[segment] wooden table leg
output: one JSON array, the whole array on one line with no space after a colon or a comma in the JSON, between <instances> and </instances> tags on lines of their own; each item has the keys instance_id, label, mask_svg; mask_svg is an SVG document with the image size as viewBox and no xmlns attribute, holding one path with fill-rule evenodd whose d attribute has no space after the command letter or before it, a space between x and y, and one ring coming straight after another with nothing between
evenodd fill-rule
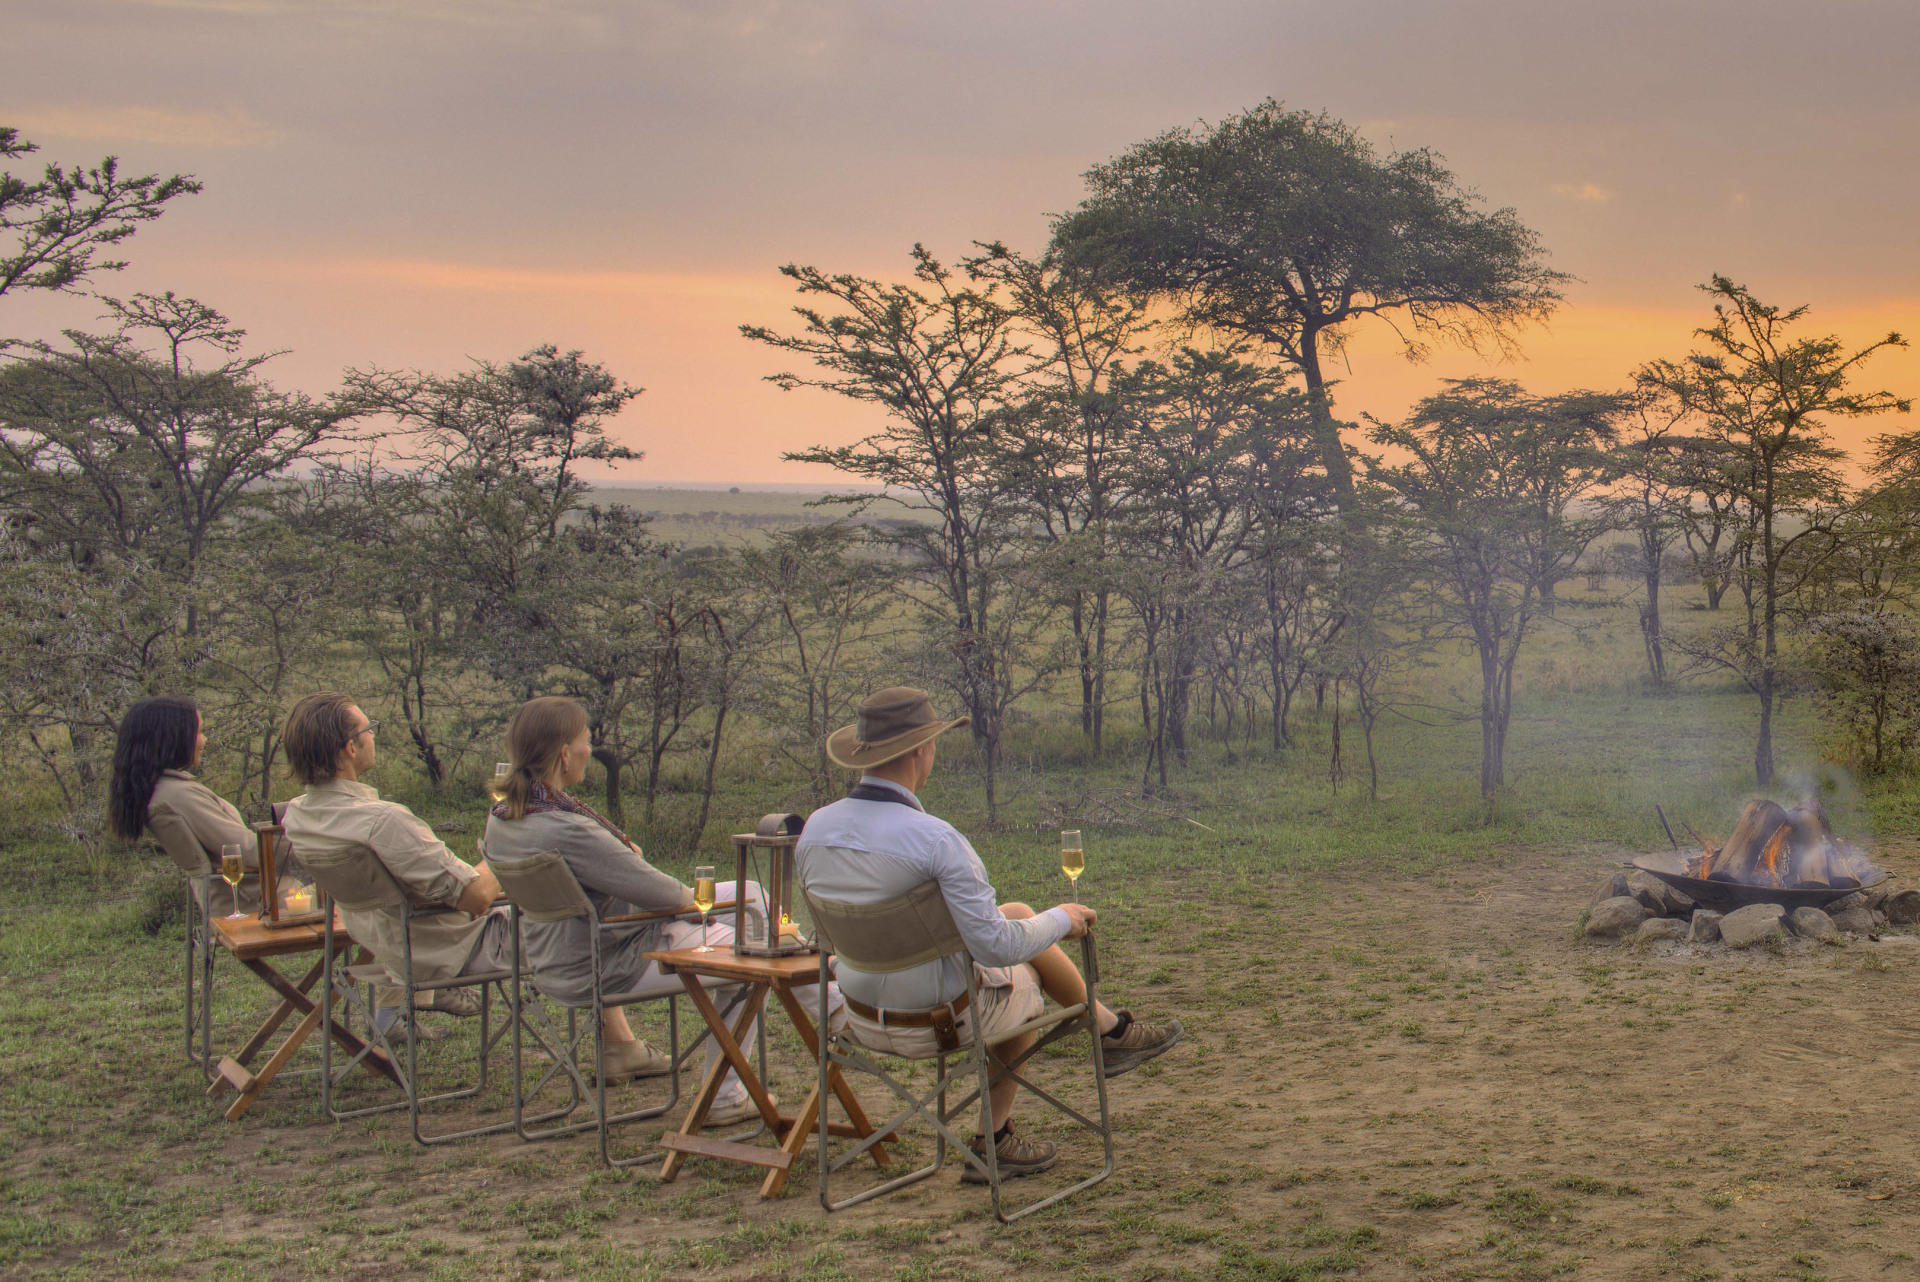
<instances>
[{"instance_id":1,"label":"wooden table leg","mask_svg":"<svg viewBox=\"0 0 1920 1282\"><path fill-rule=\"evenodd\" d=\"M298 1024L223 1114L227 1121L237 1121L246 1112L319 1024L322 1013L316 1005Z\"/></svg>"},{"instance_id":2,"label":"wooden table leg","mask_svg":"<svg viewBox=\"0 0 1920 1282\"><path fill-rule=\"evenodd\" d=\"M263 981L304 1013L316 1009L318 1004L307 994L315 975L310 974L297 989L286 978L262 962L253 961L246 964L257 969ZM350 1031L336 1019L331 1022L332 1034L336 1043L352 1057L358 1057L368 1044ZM399 1072L385 1052L375 1046L367 1055L365 1063L397 1085L403 1085ZM363 958L363 964L371 958Z\"/></svg>"},{"instance_id":3,"label":"wooden table leg","mask_svg":"<svg viewBox=\"0 0 1920 1282\"><path fill-rule=\"evenodd\" d=\"M753 1068L739 1047L739 1041L763 1007L769 985L752 984L731 1031L697 975L681 971L682 983L723 1053L707 1073L677 1133L692 1137L701 1129L728 1067L735 1071L771 1129L777 1134L782 1121ZM661 1169L660 1178L664 1183L675 1178L685 1159L685 1153L670 1149Z\"/></svg>"},{"instance_id":4,"label":"wooden table leg","mask_svg":"<svg viewBox=\"0 0 1920 1282\"><path fill-rule=\"evenodd\" d=\"M278 1070L318 1024L321 1006L306 994L323 972L319 962L296 985L261 959L242 959L242 963L283 999L244 1047L235 1055L222 1058L206 1091L208 1098L218 1098L229 1090L251 1091L246 1107L259 1095L258 1088ZM292 1032L270 1061L276 1064L271 1073L248 1074L245 1067L290 1015L297 1011L306 1016L306 1030ZM384 1052L375 1047L365 1058L367 1065L398 1085L402 1083L396 1067ZM358 1056L367 1044L334 1020L331 1025L333 1037L351 1056ZM230 1120L240 1114L230 1112ZM236 1103L240 1113L247 1111Z\"/></svg>"},{"instance_id":5,"label":"wooden table leg","mask_svg":"<svg viewBox=\"0 0 1920 1282\"><path fill-rule=\"evenodd\" d=\"M827 1074L829 1084L845 1110L857 1138L864 1139L874 1133L874 1128L837 1065L830 1065ZM817 1065L820 1053L819 1034L803 1006L788 988L781 986L775 990L791 1021L803 1039ZM877 1167L884 1170L890 1159L883 1143L875 1143L869 1152ZM805 1129L812 1130L810 1122Z\"/></svg>"},{"instance_id":6,"label":"wooden table leg","mask_svg":"<svg viewBox=\"0 0 1920 1282\"><path fill-rule=\"evenodd\" d=\"M286 989L293 988L303 996L319 978L323 970L323 963L317 961L296 986L291 984L262 959L243 959L241 964L259 977L284 999L259 1027L246 1044L232 1058L243 1067L263 1048L286 1019L298 1010L304 1012L304 1005L298 1005Z\"/></svg>"},{"instance_id":7,"label":"wooden table leg","mask_svg":"<svg viewBox=\"0 0 1920 1282\"><path fill-rule=\"evenodd\" d=\"M780 1150L791 1158L797 1158L804 1149L806 1143L817 1127L820 1098L817 1083L806 1096L799 1113L780 1146ZM789 1163L771 1168L761 1186L760 1197L765 1200L778 1196L783 1189L790 1170Z\"/></svg>"}]
</instances>

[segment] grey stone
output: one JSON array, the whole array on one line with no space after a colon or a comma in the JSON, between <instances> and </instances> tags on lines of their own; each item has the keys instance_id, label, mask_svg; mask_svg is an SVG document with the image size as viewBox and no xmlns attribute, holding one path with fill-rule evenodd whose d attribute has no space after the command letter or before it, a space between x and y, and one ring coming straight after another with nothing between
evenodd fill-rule
<instances>
[{"instance_id":1,"label":"grey stone","mask_svg":"<svg viewBox=\"0 0 1920 1282\"><path fill-rule=\"evenodd\" d=\"M1888 883L1884 881L1878 885L1859 892L1866 896L1867 907L1877 910L1884 910L1886 902L1892 895L1893 889Z\"/></svg>"},{"instance_id":2,"label":"grey stone","mask_svg":"<svg viewBox=\"0 0 1920 1282\"><path fill-rule=\"evenodd\" d=\"M1818 908L1803 906L1793 910L1788 919L1788 923L1793 933L1798 937L1815 940L1838 939L1839 932L1830 916Z\"/></svg>"},{"instance_id":3,"label":"grey stone","mask_svg":"<svg viewBox=\"0 0 1920 1282\"><path fill-rule=\"evenodd\" d=\"M1874 915L1872 910L1864 906L1858 906L1830 914L1833 924L1840 930L1862 935L1868 934L1874 930Z\"/></svg>"},{"instance_id":4,"label":"grey stone","mask_svg":"<svg viewBox=\"0 0 1920 1282\"><path fill-rule=\"evenodd\" d=\"M1706 909L1697 909L1692 916L1688 938L1691 942L1700 943L1716 942L1720 940L1722 915L1718 912Z\"/></svg>"},{"instance_id":5,"label":"grey stone","mask_svg":"<svg viewBox=\"0 0 1920 1282\"><path fill-rule=\"evenodd\" d=\"M1691 898L1645 870L1636 869L1625 875L1629 892L1653 913L1660 916L1671 916L1685 913L1694 906Z\"/></svg>"},{"instance_id":6,"label":"grey stone","mask_svg":"<svg viewBox=\"0 0 1920 1282\"><path fill-rule=\"evenodd\" d=\"M1831 901L1825 905L1823 911L1831 915L1857 907L1871 907L1867 893L1863 891L1856 891L1841 898Z\"/></svg>"},{"instance_id":7,"label":"grey stone","mask_svg":"<svg viewBox=\"0 0 1920 1282\"><path fill-rule=\"evenodd\" d=\"M1768 938L1784 939L1785 933L1782 921L1784 909L1778 904L1752 904L1725 915L1719 924L1722 939L1734 948L1747 948Z\"/></svg>"},{"instance_id":8,"label":"grey stone","mask_svg":"<svg viewBox=\"0 0 1920 1282\"><path fill-rule=\"evenodd\" d=\"M1646 907L1637 899L1630 896L1616 896L1600 901L1590 910L1585 930L1586 935L1597 937L1618 937L1631 934L1651 915Z\"/></svg>"},{"instance_id":9,"label":"grey stone","mask_svg":"<svg viewBox=\"0 0 1920 1282\"><path fill-rule=\"evenodd\" d=\"M1891 924L1903 926L1920 923L1920 890L1905 890L1889 896L1882 907Z\"/></svg>"},{"instance_id":10,"label":"grey stone","mask_svg":"<svg viewBox=\"0 0 1920 1282\"><path fill-rule=\"evenodd\" d=\"M1606 899L1629 896L1631 892L1625 873L1615 872L1604 882L1589 904L1589 909Z\"/></svg>"},{"instance_id":11,"label":"grey stone","mask_svg":"<svg viewBox=\"0 0 1920 1282\"><path fill-rule=\"evenodd\" d=\"M1641 923L1634 937L1637 944L1646 944L1661 940L1683 940L1688 937L1689 924L1686 920L1670 917L1652 917Z\"/></svg>"},{"instance_id":12,"label":"grey stone","mask_svg":"<svg viewBox=\"0 0 1920 1282\"><path fill-rule=\"evenodd\" d=\"M1890 927L1890 921L1886 914L1875 909L1872 913L1873 923L1873 932L1878 933L1887 931Z\"/></svg>"}]
</instances>

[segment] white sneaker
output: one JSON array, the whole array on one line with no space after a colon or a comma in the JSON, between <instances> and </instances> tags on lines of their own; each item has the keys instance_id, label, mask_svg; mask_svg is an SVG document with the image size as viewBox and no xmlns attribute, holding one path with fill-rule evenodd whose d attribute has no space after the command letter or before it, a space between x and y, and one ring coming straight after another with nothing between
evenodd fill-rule
<instances>
[{"instance_id":1,"label":"white sneaker","mask_svg":"<svg viewBox=\"0 0 1920 1282\"><path fill-rule=\"evenodd\" d=\"M738 1101L725 1105L715 1105L709 1112L704 1125L711 1127L726 1127L760 1118L759 1109L750 1095L743 1095ZM769 1098L777 1110L779 1101L778 1096L769 1094Z\"/></svg>"}]
</instances>

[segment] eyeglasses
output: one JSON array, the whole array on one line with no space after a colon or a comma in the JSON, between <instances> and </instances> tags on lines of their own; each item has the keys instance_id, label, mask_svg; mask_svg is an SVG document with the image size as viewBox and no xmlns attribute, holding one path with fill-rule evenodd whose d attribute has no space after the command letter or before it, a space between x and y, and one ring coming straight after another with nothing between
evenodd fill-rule
<instances>
[{"instance_id":1,"label":"eyeglasses","mask_svg":"<svg viewBox=\"0 0 1920 1282\"><path fill-rule=\"evenodd\" d=\"M348 743L350 743L362 734L376 736L381 723L378 719L369 719L368 723L363 727L349 735Z\"/></svg>"}]
</instances>

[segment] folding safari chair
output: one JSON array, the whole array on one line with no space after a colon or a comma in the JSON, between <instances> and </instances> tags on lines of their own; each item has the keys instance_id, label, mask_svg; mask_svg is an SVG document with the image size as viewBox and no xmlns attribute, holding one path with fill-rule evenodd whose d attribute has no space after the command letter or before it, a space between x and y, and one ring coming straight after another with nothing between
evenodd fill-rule
<instances>
[{"instance_id":1,"label":"folding safari chair","mask_svg":"<svg viewBox=\"0 0 1920 1282\"><path fill-rule=\"evenodd\" d=\"M184 888L186 917L184 1031L187 1060L202 1069L203 1079L211 1082L216 1058L211 1055L213 966L216 950L211 927L211 902L214 886L224 885L197 839L179 825L155 825L151 831L159 846L185 875Z\"/></svg>"},{"instance_id":2,"label":"folding safari chair","mask_svg":"<svg viewBox=\"0 0 1920 1282\"><path fill-rule=\"evenodd\" d=\"M876 1058L905 1058L871 1049L853 1040L849 1026L836 1031L829 1025L825 984L820 985L818 1081L820 1096L818 1186L820 1203L829 1213L886 1194L933 1175L943 1164L948 1142L987 1179L995 1218L1007 1224L1103 1181L1115 1170L1101 1043L1095 1016L1098 976L1094 944L1090 933L1081 942L1088 1001L1044 1014L990 1038L972 1037L969 1045L923 1057L937 1060L934 1085L917 1096L876 1062ZM806 894L823 951L839 956L851 967L871 973L891 973L940 958L957 957L966 976L968 1001L977 1032L981 1007L972 960L936 882L929 881L895 899L870 906L844 903ZM1009 1078L1102 1139L1104 1160L1101 1171L1008 1214L1003 1208L989 1093L994 1084ZM831 1069L853 1069L880 1079L907 1107L839 1157L830 1156L827 1099ZM935 1152L931 1163L837 1202L830 1197L830 1177L922 1115L936 1131ZM1045 1046L1084 1032L1091 1042L1090 1064L1098 1101L1097 1123L1021 1073L1021 1066ZM978 1101L985 1154L977 1154L948 1124ZM995 1049L1026 1033L1041 1033L1031 1048L1009 1060ZM972 1078L972 1087L958 1103L947 1104L947 1091ZM948 1054L963 1054L967 1066L948 1071Z\"/></svg>"},{"instance_id":3,"label":"folding safari chair","mask_svg":"<svg viewBox=\"0 0 1920 1282\"><path fill-rule=\"evenodd\" d=\"M368 1032L366 1047L335 1074L332 1065L332 1038L322 1039L322 1106L337 1121L406 1109L415 1141L426 1146L513 1129L513 1120L431 1136L421 1132L422 1106L474 1097L487 1087L489 1056L509 1030L492 1031L490 994L495 987L510 1002L508 986L516 976L509 968L427 982L415 980L411 943L412 921L459 911L443 907L416 908L392 874L371 850L361 848L318 856L313 851L296 851L326 896L324 953L326 972L322 982L322 1021L331 1020L335 993L344 998L349 1011L361 1010ZM402 950L398 967L402 1002L399 1022L405 1025L405 1071L400 1074L405 1100L344 1111L333 1108L333 1091L344 1077L377 1046L394 1062L399 1062L388 1030L378 1027L374 994L376 987L390 983L393 958L382 958L369 965L345 966L335 958L335 904L356 912L386 912L400 917ZM481 990L477 1080L472 1085L433 1094L421 1094L418 1056L418 1013L414 1003L417 993L476 987Z\"/></svg>"},{"instance_id":4,"label":"folding safari chair","mask_svg":"<svg viewBox=\"0 0 1920 1282\"><path fill-rule=\"evenodd\" d=\"M609 1132L613 1126L660 1116L675 1107L680 1097L680 1071L684 1063L709 1038L706 1029L683 1051L679 1046L677 997L685 991L677 976L663 975L641 989L609 995L602 988L600 957L605 922L597 922L589 935L593 979L590 1001L584 1005L566 1005L566 1033L557 1030L538 989L537 973L531 992L519 977L514 981L513 1096L516 1132L527 1142L573 1134L596 1127L602 1161L610 1168L621 1169L657 1159L658 1151L615 1160L609 1152ZM671 1065L669 1095L666 1102L612 1115L607 1112L602 1017L606 1010L663 1000L667 1003ZM546 923L597 917L594 906L558 851L543 851L521 861L490 857L489 862L512 909L515 974L525 974L521 956L520 919ZM588 1034L577 1026L580 1013L588 1014L594 1043L594 1119L530 1131L529 1125L569 1115L589 1089L580 1072L580 1044ZM561 1074L570 1082L572 1100L567 1107L526 1118L525 1106ZM521 1027L530 1030L553 1061L530 1089L525 1086ZM759 1032L759 1062L764 1074L765 1024Z\"/></svg>"},{"instance_id":5,"label":"folding safari chair","mask_svg":"<svg viewBox=\"0 0 1920 1282\"><path fill-rule=\"evenodd\" d=\"M216 889L225 885L198 839L180 821L165 815L149 825L150 833L165 854L183 872L186 915L184 1031L187 1059L201 1068L205 1080L212 1081L217 1060L211 1053L213 964L217 949L211 925L211 900ZM284 802L273 806L276 823L284 809ZM258 872L249 871L242 880L258 880Z\"/></svg>"}]
</instances>

